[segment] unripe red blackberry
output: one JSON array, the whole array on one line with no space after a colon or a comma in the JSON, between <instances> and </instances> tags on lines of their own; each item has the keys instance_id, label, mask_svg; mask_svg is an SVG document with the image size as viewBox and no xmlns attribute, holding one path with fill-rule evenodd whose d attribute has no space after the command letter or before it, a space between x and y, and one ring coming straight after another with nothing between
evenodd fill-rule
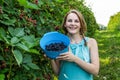
<instances>
[{"instance_id":1,"label":"unripe red blackberry","mask_svg":"<svg viewBox=\"0 0 120 80\"><path fill-rule=\"evenodd\" d=\"M55 26L55 30L58 31L59 30L59 26Z\"/></svg>"},{"instance_id":2,"label":"unripe red blackberry","mask_svg":"<svg viewBox=\"0 0 120 80\"><path fill-rule=\"evenodd\" d=\"M1 65L1 69L2 69L6 68L6 64L5 63Z\"/></svg>"},{"instance_id":3,"label":"unripe red blackberry","mask_svg":"<svg viewBox=\"0 0 120 80\"><path fill-rule=\"evenodd\" d=\"M36 80L40 80L39 76L38 78L37 76Z\"/></svg>"},{"instance_id":4,"label":"unripe red blackberry","mask_svg":"<svg viewBox=\"0 0 120 80\"><path fill-rule=\"evenodd\" d=\"M0 69L2 69L6 68L6 62L4 60L0 60Z\"/></svg>"}]
</instances>

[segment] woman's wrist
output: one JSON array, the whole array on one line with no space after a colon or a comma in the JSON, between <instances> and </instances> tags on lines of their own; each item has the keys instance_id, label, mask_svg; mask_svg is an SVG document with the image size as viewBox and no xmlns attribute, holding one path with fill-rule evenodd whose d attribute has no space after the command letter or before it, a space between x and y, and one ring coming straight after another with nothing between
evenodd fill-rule
<instances>
[{"instance_id":1,"label":"woman's wrist","mask_svg":"<svg viewBox=\"0 0 120 80\"><path fill-rule=\"evenodd\" d=\"M51 59L51 62L55 62L55 59Z\"/></svg>"},{"instance_id":2,"label":"woman's wrist","mask_svg":"<svg viewBox=\"0 0 120 80\"><path fill-rule=\"evenodd\" d=\"M73 62L77 63L77 62L79 58L76 56L75 56L73 60Z\"/></svg>"}]
</instances>

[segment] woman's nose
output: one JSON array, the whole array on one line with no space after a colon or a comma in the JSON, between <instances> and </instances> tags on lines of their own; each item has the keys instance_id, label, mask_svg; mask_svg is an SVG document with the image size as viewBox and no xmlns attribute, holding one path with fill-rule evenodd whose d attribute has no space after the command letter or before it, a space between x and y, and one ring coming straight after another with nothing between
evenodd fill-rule
<instances>
[{"instance_id":1,"label":"woman's nose","mask_svg":"<svg viewBox=\"0 0 120 80\"><path fill-rule=\"evenodd\" d=\"M75 24L74 20L73 22L71 22L72 25L76 25Z\"/></svg>"}]
</instances>

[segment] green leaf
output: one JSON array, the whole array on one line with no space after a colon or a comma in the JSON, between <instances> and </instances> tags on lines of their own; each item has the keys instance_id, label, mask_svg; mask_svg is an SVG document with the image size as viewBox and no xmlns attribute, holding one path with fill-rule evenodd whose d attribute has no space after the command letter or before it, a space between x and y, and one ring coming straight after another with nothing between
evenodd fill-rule
<instances>
[{"instance_id":1,"label":"green leaf","mask_svg":"<svg viewBox=\"0 0 120 80\"><path fill-rule=\"evenodd\" d=\"M22 62L23 58L21 52L18 50L14 50L13 53L16 60L19 66L20 66L20 65Z\"/></svg>"},{"instance_id":2,"label":"green leaf","mask_svg":"<svg viewBox=\"0 0 120 80\"><path fill-rule=\"evenodd\" d=\"M6 33L4 29L0 27L0 40L1 40L5 42L5 40L7 44L10 44L9 40L6 38Z\"/></svg>"},{"instance_id":3,"label":"green leaf","mask_svg":"<svg viewBox=\"0 0 120 80\"><path fill-rule=\"evenodd\" d=\"M41 7L44 3L42 2L44 1L39 0L38 5L39 6Z\"/></svg>"},{"instance_id":4,"label":"green leaf","mask_svg":"<svg viewBox=\"0 0 120 80\"><path fill-rule=\"evenodd\" d=\"M16 19L10 19L3 21L4 20L0 20L1 23L8 26L10 25L14 26L14 24L16 21Z\"/></svg>"},{"instance_id":5,"label":"green leaf","mask_svg":"<svg viewBox=\"0 0 120 80\"><path fill-rule=\"evenodd\" d=\"M26 70L30 70L30 69L27 65L23 64L23 66Z\"/></svg>"},{"instance_id":6,"label":"green leaf","mask_svg":"<svg viewBox=\"0 0 120 80\"><path fill-rule=\"evenodd\" d=\"M3 18L9 20L9 18L7 14L3 14Z\"/></svg>"},{"instance_id":7,"label":"green leaf","mask_svg":"<svg viewBox=\"0 0 120 80\"><path fill-rule=\"evenodd\" d=\"M0 74L0 80L4 80L5 79L5 75L4 74Z\"/></svg>"},{"instance_id":8,"label":"green leaf","mask_svg":"<svg viewBox=\"0 0 120 80\"><path fill-rule=\"evenodd\" d=\"M13 29L12 27L8 27L8 30L12 36L20 37L24 36L25 32L24 34L24 28L19 28Z\"/></svg>"},{"instance_id":9,"label":"green leaf","mask_svg":"<svg viewBox=\"0 0 120 80\"><path fill-rule=\"evenodd\" d=\"M14 32L14 35L18 37L20 37L24 36L24 28L16 28Z\"/></svg>"},{"instance_id":10,"label":"green leaf","mask_svg":"<svg viewBox=\"0 0 120 80\"><path fill-rule=\"evenodd\" d=\"M0 28L0 40L4 40L3 39L6 35L6 34L5 30L1 27Z\"/></svg>"},{"instance_id":11,"label":"green leaf","mask_svg":"<svg viewBox=\"0 0 120 80\"><path fill-rule=\"evenodd\" d=\"M8 29L9 33L13 36L15 36L14 33L14 28L12 27L8 27Z\"/></svg>"},{"instance_id":12,"label":"green leaf","mask_svg":"<svg viewBox=\"0 0 120 80\"><path fill-rule=\"evenodd\" d=\"M27 0L18 0L18 1L20 5L25 7L27 4Z\"/></svg>"},{"instance_id":13,"label":"green leaf","mask_svg":"<svg viewBox=\"0 0 120 80\"><path fill-rule=\"evenodd\" d=\"M18 1L20 5L25 7L26 8L35 9L39 9L39 7L37 5L27 1L28 0L18 0Z\"/></svg>"},{"instance_id":14,"label":"green leaf","mask_svg":"<svg viewBox=\"0 0 120 80\"><path fill-rule=\"evenodd\" d=\"M29 35L31 36L24 36L23 39L28 42L34 42L35 40L35 39L34 35Z\"/></svg>"},{"instance_id":15,"label":"green leaf","mask_svg":"<svg viewBox=\"0 0 120 80\"><path fill-rule=\"evenodd\" d=\"M14 37L11 39L11 43L14 44L19 42L20 40L16 37Z\"/></svg>"},{"instance_id":16,"label":"green leaf","mask_svg":"<svg viewBox=\"0 0 120 80\"><path fill-rule=\"evenodd\" d=\"M4 41L6 41L6 43L10 45L10 40L5 37L3 37Z\"/></svg>"},{"instance_id":17,"label":"green leaf","mask_svg":"<svg viewBox=\"0 0 120 80\"><path fill-rule=\"evenodd\" d=\"M29 51L29 48L23 44L19 43L17 44L16 45L16 46L26 51Z\"/></svg>"},{"instance_id":18,"label":"green leaf","mask_svg":"<svg viewBox=\"0 0 120 80\"><path fill-rule=\"evenodd\" d=\"M30 68L35 69L40 69L37 65L32 63L29 63L27 64Z\"/></svg>"},{"instance_id":19,"label":"green leaf","mask_svg":"<svg viewBox=\"0 0 120 80\"><path fill-rule=\"evenodd\" d=\"M0 60L4 60L3 56L0 55Z\"/></svg>"},{"instance_id":20,"label":"green leaf","mask_svg":"<svg viewBox=\"0 0 120 80\"><path fill-rule=\"evenodd\" d=\"M29 52L32 53L39 54L39 51L36 49L30 49Z\"/></svg>"},{"instance_id":21,"label":"green leaf","mask_svg":"<svg viewBox=\"0 0 120 80\"><path fill-rule=\"evenodd\" d=\"M25 57L23 59L23 63L26 63L24 64L28 63L32 63L32 60L31 55L27 54L25 54Z\"/></svg>"},{"instance_id":22,"label":"green leaf","mask_svg":"<svg viewBox=\"0 0 120 80\"><path fill-rule=\"evenodd\" d=\"M27 2L28 4L27 3L27 8L36 9L36 10L40 8L35 4L30 3L32 2Z\"/></svg>"},{"instance_id":23,"label":"green leaf","mask_svg":"<svg viewBox=\"0 0 120 80\"><path fill-rule=\"evenodd\" d=\"M44 24L45 23L44 19L40 16L41 23Z\"/></svg>"},{"instance_id":24,"label":"green leaf","mask_svg":"<svg viewBox=\"0 0 120 80\"><path fill-rule=\"evenodd\" d=\"M4 0L0 0L0 5L2 6L4 2Z\"/></svg>"},{"instance_id":25,"label":"green leaf","mask_svg":"<svg viewBox=\"0 0 120 80\"><path fill-rule=\"evenodd\" d=\"M1 70L0 73L3 74L4 74L10 70L7 68L5 68ZM1 78L0 77L0 79L1 79Z\"/></svg>"},{"instance_id":26,"label":"green leaf","mask_svg":"<svg viewBox=\"0 0 120 80\"><path fill-rule=\"evenodd\" d=\"M21 39L25 40L22 42L29 48L31 48L35 46L36 40L34 36L32 35L28 36L25 36Z\"/></svg>"}]
</instances>

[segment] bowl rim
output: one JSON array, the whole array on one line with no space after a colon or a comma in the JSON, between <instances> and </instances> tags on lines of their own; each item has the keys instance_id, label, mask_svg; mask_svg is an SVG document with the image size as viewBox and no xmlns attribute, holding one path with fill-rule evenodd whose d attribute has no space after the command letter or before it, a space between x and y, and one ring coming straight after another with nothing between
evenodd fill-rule
<instances>
[{"instance_id":1,"label":"bowl rim","mask_svg":"<svg viewBox=\"0 0 120 80\"><path fill-rule=\"evenodd\" d=\"M65 40L69 40L67 41L62 40L64 39L60 39L52 40L51 43L53 41L57 41L65 43L65 44L67 47L70 43L70 41L69 37L59 32L55 31L51 32L48 32L44 34L40 40L40 47L44 50L45 50L45 46L46 44L43 45L42 43L43 43L45 38L50 35L53 34L60 34L58 35L64 37ZM50 40L49 42L50 44Z\"/></svg>"}]
</instances>

